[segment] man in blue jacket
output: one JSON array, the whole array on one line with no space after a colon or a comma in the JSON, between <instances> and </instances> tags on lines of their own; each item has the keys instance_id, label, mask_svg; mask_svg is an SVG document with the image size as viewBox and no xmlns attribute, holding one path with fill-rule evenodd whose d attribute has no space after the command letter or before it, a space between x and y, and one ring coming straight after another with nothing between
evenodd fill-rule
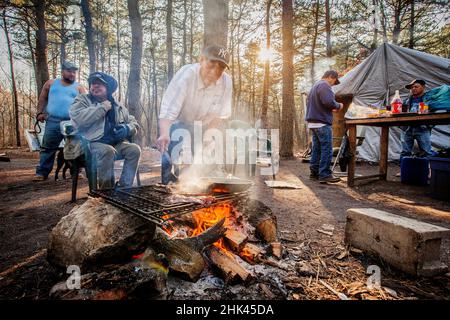
<instances>
[{"instance_id":1,"label":"man in blue jacket","mask_svg":"<svg viewBox=\"0 0 450 320\"><path fill-rule=\"evenodd\" d=\"M402 149L400 157L400 162L403 157L411 156L414 145L414 140L417 140L420 151L420 156L429 157L432 155L431 144L431 132L432 126L422 125L420 126L414 126L402 127L403 130L401 139L402 141ZM424 101L425 89L426 81L419 79L415 79L404 87L410 91L410 96L402 102L407 107L408 112L418 112L420 107L419 104Z\"/></svg>"},{"instance_id":2,"label":"man in blue jacket","mask_svg":"<svg viewBox=\"0 0 450 320\"><path fill-rule=\"evenodd\" d=\"M312 133L312 153L310 163L310 180L318 180L322 183L335 183L340 181L340 177L334 177L330 168L333 153L332 146L332 130L333 112L337 112L343 108L343 104L335 101L335 97L331 87L340 83L338 79L338 73L332 69L324 73L321 80L315 83L310 91L307 101L307 110L305 119L308 123L308 127Z\"/></svg>"},{"instance_id":3,"label":"man in blue jacket","mask_svg":"<svg viewBox=\"0 0 450 320\"><path fill-rule=\"evenodd\" d=\"M117 185L120 187L131 187L133 184L141 154L141 149L137 144L129 142L136 133L138 132L139 126L135 118L131 115L125 107L115 101L112 95L118 87L117 81L111 76L102 72L95 72L90 74L88 79L89 89L89 94L79 94L70 107L70 117L75 129L89 141L92 154L96 157L97 165L98 184L100 189L110 189L114 187L115 178L114 175L114 160L119 159L125 159L120 180Z\"/></svg>"}]
</instances>

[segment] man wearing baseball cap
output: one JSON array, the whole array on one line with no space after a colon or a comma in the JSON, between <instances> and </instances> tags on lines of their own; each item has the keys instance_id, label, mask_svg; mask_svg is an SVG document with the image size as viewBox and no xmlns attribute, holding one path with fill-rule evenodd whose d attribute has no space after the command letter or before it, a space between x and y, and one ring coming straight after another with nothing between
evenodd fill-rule
<instances>
[{"instance_id":1,"label":"man wearing baseball cap","mask_svg":"<svg viewBox=\"0 0 450 320\"><path fill-rule=\"evenodd\" d=\"M431 148L431 132L432 126L422 125L420 126L414 126L402 127L403 131L401 136L402 146L402 150L400 156L400 160L406 156L411 156L415 139L418 143L421 156L428 157L432 155ZM421 79L415 79L405 86L406 89L410 90L410 96L403 101L403 106L406 106L407 112L418 112L420 103L424 102L425 89L426 81Z\"/></svg>"},{"instance_id":2,"label":"man wearing baseball cap","mask_svg":"<svg viewBox=\"0 0 450 320\"><path fill-rule=\"evenodd\" d=\"M172 165L173 161L171 154L174 147L182 141L171 141L171 133L179 128L188 129L192 134L194 122L200 121L205 129L214 128L220 128L223 124L223 120L231 117L232 85L232 81L230 76L224 72L229 62L229 53L225 47L217 45L210 45L203 50L199 63L190 64L182 67L170 82L163 96L159 118L160 134L157 141L157 147L163 155L162 162L162 183L166 184L177 181L176 168Z\"/></svg>"},{"instance_id":3,"label":"man wearing baseball cap","mask_svg":"<svg viewBox=\"0 0 450 320\"><path fill-rule=\"evenodd\" d=\"M121 187L132 187L140 158L141 150L137 144L129 142L136 133L139 127L135 118L131 115L125 107L117 103L112 95L116 90L118 86L116 79L106 73L100 72L95 72L90 74L88 79L89 87L89 94L79 95L75 100L70 109L70 116L75 129L89 141L91 150L97 161L97 170L99 189L110 189L114 187L114 161L117 159L125 159L121 176L118 184Z\"/></svg>"},{"instance_id":4,"label":"man wearing baseball cap","mask_svg":"<svg viewBox=\"0 0 450 320\"><path fill-rule=\"evenodd\" d=\"M37 108L37 113L36 117L37 121L42 122L46 121L45 131L40 152L40 162L36 169L36 174L33 179L35 181L41 181L46 180L53 167L56 153L63 138L60 129L60 125L61 121L70 120L69 113L69 107L77 95L86 92L84 88L75 81L76 75L78 69L72 62L64 61L61 66L61 78L49 80L45 83L39 97Z\"/></svg>"}]
</instances>

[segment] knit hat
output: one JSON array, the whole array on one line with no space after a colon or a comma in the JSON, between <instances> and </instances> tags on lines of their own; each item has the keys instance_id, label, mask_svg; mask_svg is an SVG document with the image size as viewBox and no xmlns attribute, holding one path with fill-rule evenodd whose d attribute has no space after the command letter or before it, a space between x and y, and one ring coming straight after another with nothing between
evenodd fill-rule
<instances>
[{"instance_id":1,"label":"knit hat","mask_svg":"<svg viewBox=\"0 0 450 320\"><path fill-rule=\"evenodd\" d=\"M105 73L101 72L94 72L89 75L88 81L89 86L89 88L94 80L98 80L105 84L106 88L107 88L108 96L112 96L113 93L117 90L118 84L115 78Z\"/></svg>"}]
</instances>

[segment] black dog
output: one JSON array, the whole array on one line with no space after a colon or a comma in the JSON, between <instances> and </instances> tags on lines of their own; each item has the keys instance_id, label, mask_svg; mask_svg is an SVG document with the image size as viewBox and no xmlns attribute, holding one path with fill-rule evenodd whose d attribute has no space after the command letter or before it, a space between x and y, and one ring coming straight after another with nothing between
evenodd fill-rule
<instances>
[{"instance_id":1,"label":"black dog","mask_svg":"<svg viewBox=\"0 0 450 320\"><path fill-rule=\"evenodd\" d=\"M72 177L72 163L70 160L66 160L65 161L63 148L59 148L58 150L57 159L57 167L55 173L55 181L59 180L58 179L59 173L62 168L62 176L65 181L66 178L66 173L68 169Z\"/></svg>"}]
</instances>

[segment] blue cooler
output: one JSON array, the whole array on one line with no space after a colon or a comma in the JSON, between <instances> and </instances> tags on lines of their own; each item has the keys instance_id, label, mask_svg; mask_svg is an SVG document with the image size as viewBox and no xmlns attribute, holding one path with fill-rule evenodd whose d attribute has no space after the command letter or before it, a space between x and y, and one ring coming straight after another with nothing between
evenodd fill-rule
<instances>
[{"instance_id":1,"label":"blue cooler","mask_svg":"<svg viewBox=\"0 0 450 320\"><path fill-rule=\"evenodd\" d=\"M450 158L430 157L431 173L431 193L433 197L442 200L450 201Z\"/></svg>"},{"instance_id":2,"label":"blue cooler","mask_svg":"<svg viewBox=\"0 0 450 320\"><path fill-rule=\"evenodd\" d=\"M427 158L411 157L403 157L401 161L401 182L406 184L419 185L423 186L428 185L429 167L429 161Z\"/></svg>"}]
</instances>

